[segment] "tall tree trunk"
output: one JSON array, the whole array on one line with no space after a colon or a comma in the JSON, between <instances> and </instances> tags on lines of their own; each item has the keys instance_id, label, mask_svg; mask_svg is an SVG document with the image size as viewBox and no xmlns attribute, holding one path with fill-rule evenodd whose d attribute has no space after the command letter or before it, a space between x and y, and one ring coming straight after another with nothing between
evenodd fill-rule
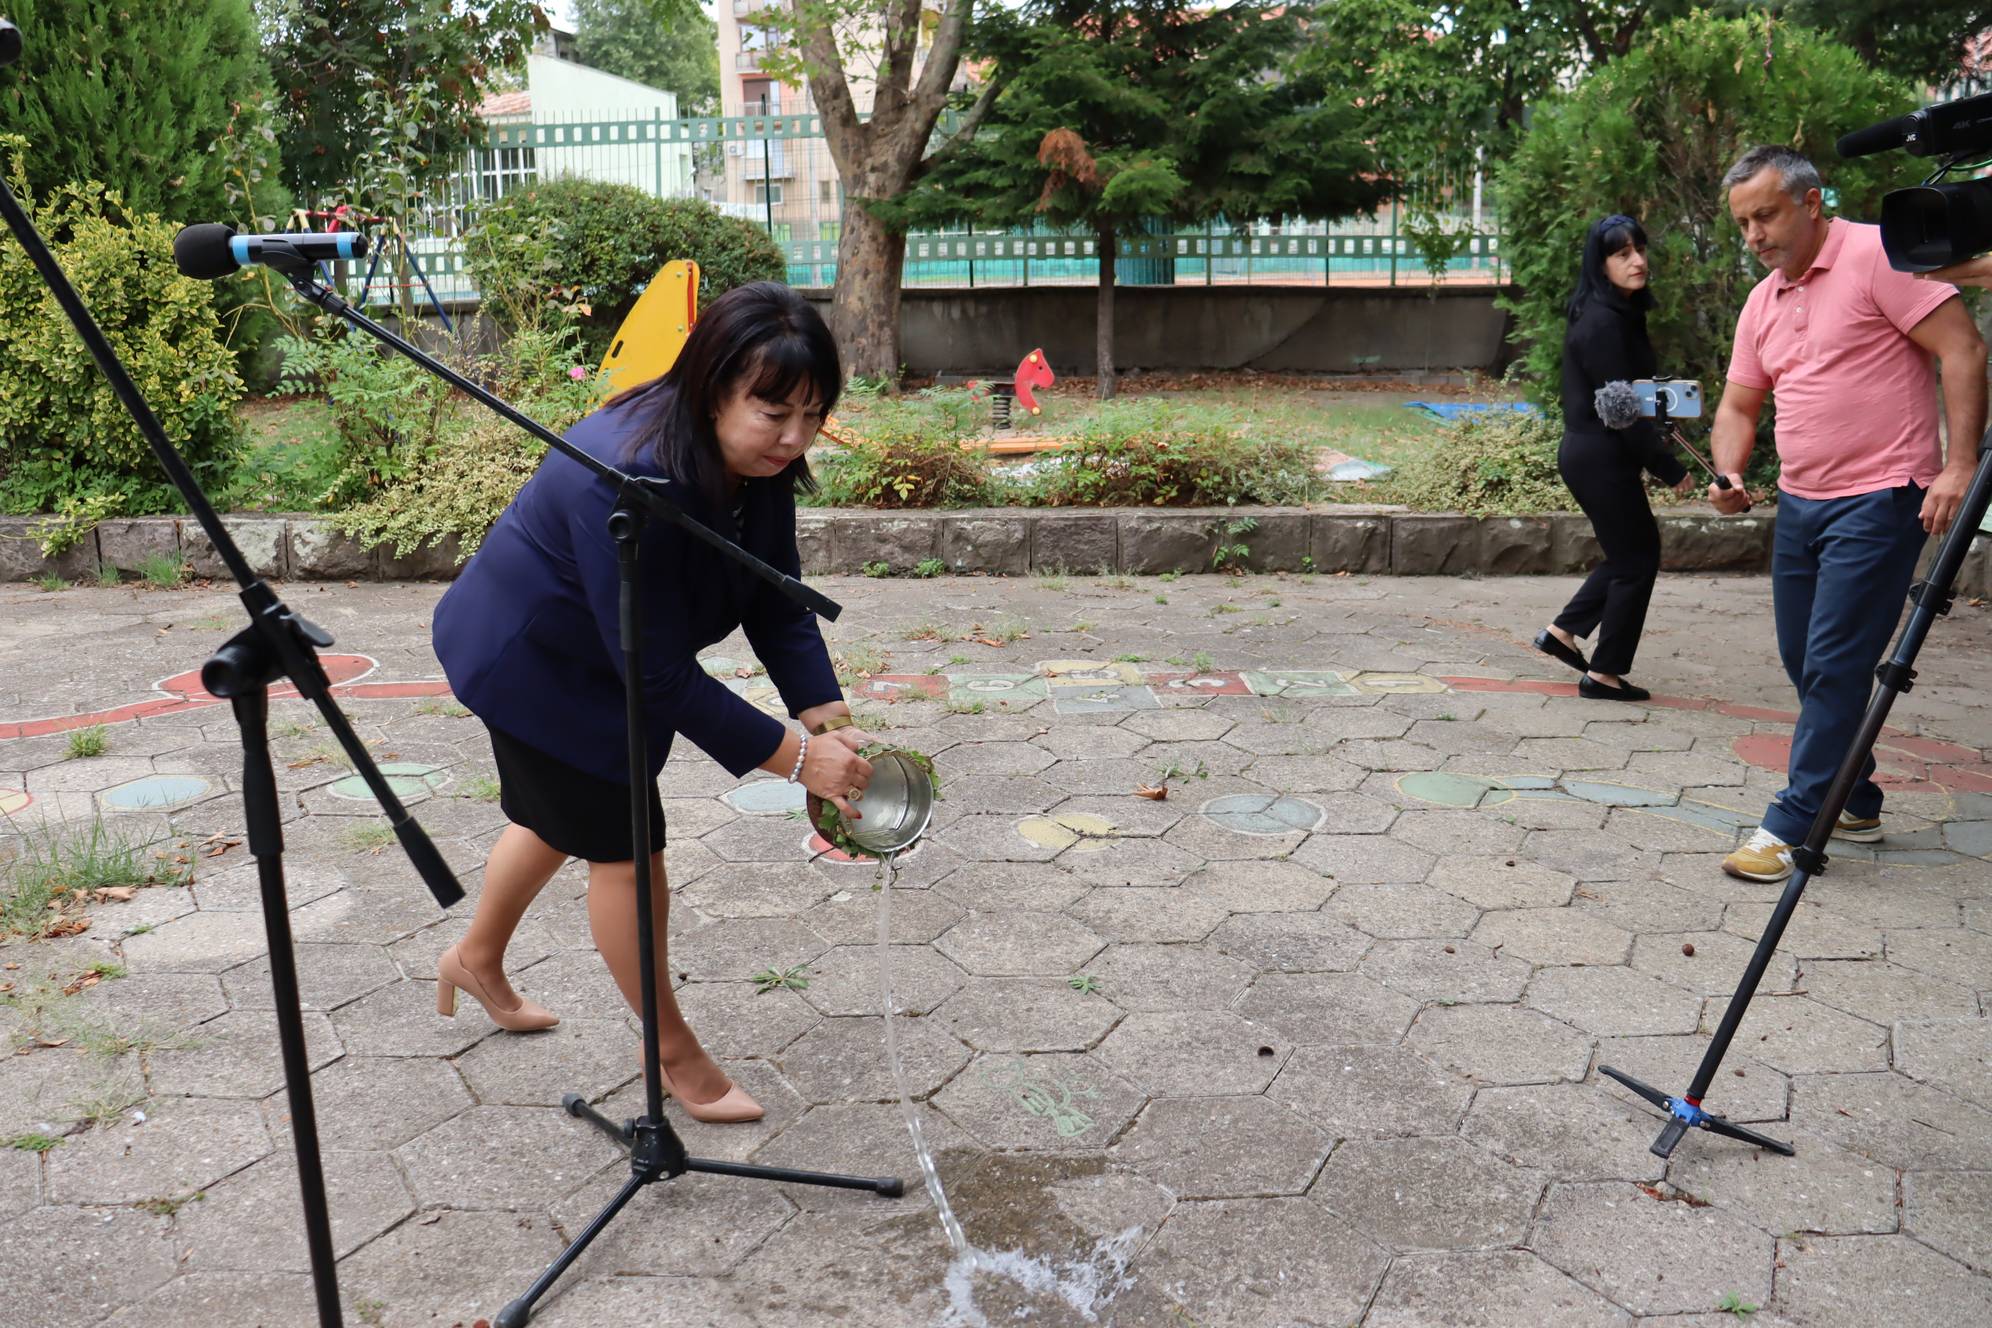
<instances>
[{"instance_id":1,"label":"tall tree trunk","mask_svg":"<svg viewBox=\"0 0 1992 1328\"><path fill-rule=\"evenodd\" d=\"M847 200L839 242L837 277L833 291L830 322L843 356L845 375L866 377L896 387L900 373L900 310L905 238L874 217L854 197Z\"/></svg>"},{"instance_id":2,"label":"tall tree trunk","mask_svg":"<svg viewBox=\"0 0 1992 1328\"><path fill-rule=\"evenodd\" d=\"M1114 362L1114 315L1115 275L1117 252L1115 232L1111 225L1101 224L1097 231L1099 266L1098 296L1096 318L1097 398L1110 401L1116 394L1116 374Z\"/></svg>"}]
</instances>

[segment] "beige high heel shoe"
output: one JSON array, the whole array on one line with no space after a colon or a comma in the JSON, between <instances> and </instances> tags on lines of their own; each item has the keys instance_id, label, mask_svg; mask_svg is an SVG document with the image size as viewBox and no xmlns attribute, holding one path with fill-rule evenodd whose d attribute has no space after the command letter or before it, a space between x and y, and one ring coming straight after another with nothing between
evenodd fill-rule
<instances>
[{"instance_id":1,"label":"beige high heel shoe","mask_svg":"<svg viewBox=\"0 0 1992 1328\"><path fill-rule=\"evenodd\" d=\"M674 1098L694 1120L709 1123L743 1123L763 1119L766 1110L743 1089L729 1080L727 1091L719 1098L707 1103L696 1103L688 1099L673 1085L668 1072L660 1063L660 1076L665 1095ZM638 1055L641 1062L642 1048L639 1044Z\"/></svg>"},{"instance_id":2,"label":"beige high heel shoe","mask_svg":"<svg viewBox=\"0 0 1992 1328\"><path fill-rule=\"evenodd\" d=\"M488 1017L502 1029L515 1032L538 1031L554 1027L560 1022L558 1016L531 1001L521 998L517 1006L509 1010L498 1007L484 991L482 983L460 962L455 945L441 954L437 962L437 1012L446 1017L454 1017L458 988L468 992L483 1008Z\"/></svg>"}]
</instances>

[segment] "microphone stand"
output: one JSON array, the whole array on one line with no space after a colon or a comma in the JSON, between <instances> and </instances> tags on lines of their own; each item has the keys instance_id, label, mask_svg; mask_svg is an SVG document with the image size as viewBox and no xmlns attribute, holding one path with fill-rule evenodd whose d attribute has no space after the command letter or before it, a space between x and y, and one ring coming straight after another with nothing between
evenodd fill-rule
<instances>
[{"instance_id":1,"label":"microphone stand","mask_svg":"<svg viewBox=\"0 0 1992 1328\"><path fill-rule=\"evenodd\" d=\"M649 520L669 522L776 587L789 599L834 622L841 612L840 605L766 563L689 515L669 497L670 481L633 476L590 455L373 320L317 279L312 262L284 246L265 244L262 260L282 272L300 297L383 343L613 485L617 497L607 526L619 554L618 622L627 728L627 756L640 956L640 1018L644 1047L644 1113L634 1120L611 1121L576 1092L563 1095L562 1107L630 1149L631 1177L526 1291L503 1308L493 1321L496 1328L520 1328L530 1320L534 1306L644 1186L690 1172L873 1192L891 1198L905 1193L901 1178L855 1176L691 1157L663 1114L661 1065L656 1027L658 980L655 962L650 829L645 790L650 781L642 687L640 538Z\"/></svg>"},{"instance_id":2,"label":"microphone stand","mask_svg":"<svg viewBox=\"0 0 1992 1328\"><path fill-rule=\"evenodd\" d=\"M1909 597L1914 606L1891 654L1876 670L1878 685L1803 845L1792 848L1793 871L1686 1093L1672 1098L1612 1067L1600 1065L1599 1070L1669 1115L1650 1152L1665 1159L1692 1127L1764 1147L1786 1156L1794 1155L1794 1148L1707 1112L1702 1103L1810 878L1826 873L1826 847L1854 786L1863 778L1873 746L1883 730L1896 697L1911 690L1916 674L1913 664L1936 618L1949 612L1955 597L1955 581L1992 500L1992 430L1981 441L1977 469L1955 519L1942 542L1927 578L1913 586Z\"/></svg>"},{"instance_id":3,"label":"microphone stand","mask_svg":"<svg viewBox=\"0 0 1992 1328\"><path fill-rule=\"evenodd\" d=\"M4 179L0 179L0 212L238 585L250 624L216 651L200 670L204 688L231 702L243 747L243 789L249 849L257 861L282 1062L292 1123L312 1276L320 1328L339 1328L341 1317L332 1238L306 1050L283 866L282 818L266 729L269 684L286 677L318 710L348 759L380 804L408 856L441 907L461 900L463 891L425 833L406 810L333 699L316 651L333 643L331 636L285 605L253 571ZM0 19L0 64L9 63L20 51L18 31Z\"/></svg>"}]
</instances>

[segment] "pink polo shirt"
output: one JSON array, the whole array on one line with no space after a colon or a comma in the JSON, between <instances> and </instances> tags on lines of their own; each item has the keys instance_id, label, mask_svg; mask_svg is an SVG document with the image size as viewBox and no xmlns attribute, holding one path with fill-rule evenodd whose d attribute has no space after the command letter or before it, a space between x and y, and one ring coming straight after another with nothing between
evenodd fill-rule
<instances>
[{"instance_id":1,"label":"pink polo shirt","mask_svg":"<svg viewBox=\"0 0 1992 1328\"><path fill-rule=\"evenodd\" d=\"M1822 248L1805 275L1793 282L1778 268L1753 288L1738 322L1727 378L1741 386L1774 392L1781 489L1807 499L1841 498L1914 483L1927 487L1942 469L1934 358L1909 339L1908 332L1958 292L1952 285L1921 281L1888 266L1877 227L1834 218Z\"/></svg>"}]
</instances>

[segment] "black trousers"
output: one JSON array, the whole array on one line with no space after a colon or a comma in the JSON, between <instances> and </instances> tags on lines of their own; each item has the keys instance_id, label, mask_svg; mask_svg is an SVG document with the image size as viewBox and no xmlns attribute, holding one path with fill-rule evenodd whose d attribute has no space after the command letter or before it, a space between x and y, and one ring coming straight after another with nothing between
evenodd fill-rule
<instances>
[{"instance_id":1,"label":"black trousers","mask_svg":"<svg viewBox=\"0 0 1992 1328\"><path fill-rule=\"evenodd\" d=\"M1660 564L1660 534L1646 495L1639 460L1615 434L1565 433L1558 452L1559 472L1591 523L1605 555L1554 622L1579 639L1598 631L1599 639L1590 656L1594 672L1621 676L1630 670L1638 646Z\"/></svg>"}]
</instances>

